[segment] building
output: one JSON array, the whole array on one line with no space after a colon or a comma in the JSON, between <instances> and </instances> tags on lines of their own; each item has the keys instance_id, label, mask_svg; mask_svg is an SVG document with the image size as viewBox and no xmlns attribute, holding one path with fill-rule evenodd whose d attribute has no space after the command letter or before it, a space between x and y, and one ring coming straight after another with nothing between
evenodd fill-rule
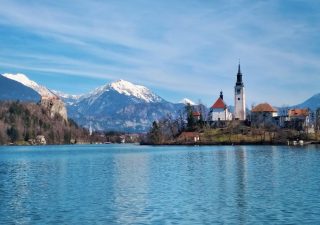
<instances>
[{"instance_id":1,"label":"building","mask_svg":"<svg viewBox=\"0 0 320 225\"><path fill-rule=\"evenodd\" d=\"M210 122L221 121L227 121L232 120L232 115L229 111L227 106L223 99L223 92L221 91L219 97L213 105L211 106L209 114L209 120Z\"/></svg>"},{"instance_id":2,"label":"building","mask_svg":"<svg viewBox=\"0 0 320 225\"><path fill-rule=\"evenodd\" d=\"M183 142L196 142L200 141L200 136L198 132L183 132L179 135L178 140L178 141Z\"/></svg>"},{"instance_id":3,"label":"building","mask_svg":"<svg viewBox=\"0 0 320 225\"><path fill-rule=\"evenodd\" d=\"M242 79L242 75L240 65L240 63L239 62L238 68L237 79L235 87L234 107L235 105L234 112L234 119L237 120L246 120L246 105L245 92L244 85Z\"/></svg>"},{"instance_id":4,"label":"building","mask_svg":"<svg viewBox=\"0 0 320 225\"><path fill-rule=\"evenodd\" d=\"M251 112L251 124L254 126L264 125L262 126L270 125L274 125L278 124L277 120L278 116L278 110L272 107L270 104L266 103L261 103L254 107Z\"/></svg>"},{"instance_id":5,"label":"building","mask_svg":"<svg viewBox=\"0 0 320 225\"><path fill-rule=\"evenodd\" d=\"M320 131L320 109L319 107L316 111L315 120L315 129L316 131Z\"/></svg>"},{"instance_id":6,"label":"building","mask_svg":"<svg viewBox=\"0 0 320 225\"><path fill-rule=\"evenodd\" d=\"M197 111L192 113L193 117L196 121L200 121L201 117L201 113Z\"/></svg>"},{"instance_id":7,"label":"building","mask_svg":"<svg viewBox=\"0 0 320 225\"><path fill-rule=\"evenodd\" d=\"M285 127L298 130L304 130L309 127L310 123L310 116L309 109L289 109L288 112L288 117Z\"/></svg>"}]
</instances>

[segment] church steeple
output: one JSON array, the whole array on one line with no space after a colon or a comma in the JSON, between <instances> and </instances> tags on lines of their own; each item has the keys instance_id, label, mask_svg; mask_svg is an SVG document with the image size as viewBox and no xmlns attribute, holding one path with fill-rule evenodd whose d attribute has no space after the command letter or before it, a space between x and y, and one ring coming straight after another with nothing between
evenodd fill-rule
<instances>
[{"instance_id":1,"label":"church steeple","mask_svg":"<svg viewBox=\"0 0 320 225\"><path fill-rule=\"evenodd\" d=\"M239 86L243 86L242 75L240 65L240 61L238 67L237 80L236 85Z\"/></svg>"},{"instance_id":2,"label":"church steeple","mask_svg":"<svg viewBox=\"0 0 320 225\"><path fill-rule=\"evenodd\" d=\"M242 78L241 68L240 65L240 60L238 66L237 78L235 88L235 99L234 118L236 120L246 120L246 102L244 86Z\"/></svg>"},{"instance_id":3,"label":"church steeple","mask_svg":"<svg viewBox=\"0 0 320 225\"><path fill-rule=\"evenodd\" d=\"M223 101L223 93L224 92L220 91L220 97Z\"/></svg>"}]
</instances>

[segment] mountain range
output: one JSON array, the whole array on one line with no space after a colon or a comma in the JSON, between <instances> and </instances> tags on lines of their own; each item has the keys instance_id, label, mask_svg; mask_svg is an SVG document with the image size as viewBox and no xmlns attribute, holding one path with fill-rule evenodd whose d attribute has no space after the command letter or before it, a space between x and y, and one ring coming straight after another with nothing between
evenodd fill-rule
<instances>
[{"instance_id":1,"label":"mountain range","mask_svg":"<svg viewBox=\"0 0 320 225\"><path fill-rule=\"evenodd\" d=\"M158 120L163 117L169 114L176 115L183 109L184 105L171 103L152 92L147 88L143 86L133 84L127 81L121 80L100 87L88 94L75 97L76 96L71 97L66 95L59 95L66 102L68 111L68 115L81 125L88 127L91 125L94 129L103 130L112 130L134 132L142 132L146 131L154 120Z\"/></svg>"},{"instance_id":2,"label":"mountain range","mask_svg":"<svg viewBox=\"0 0 320 225\"><path fill-rule=\"evenodd\" d=\"M174 117L182 113L186 104L197 105L193 102L186 98L177 103L169 102L157 95L149 89L143 86L134 84L124 80L119 80L109 84L104 85L87 94L79 95L72 95L49 89L36 83L23 74L3 74L0 78L0 100L14 100L38 102L42 96L51 97L57 96L65 103L68 113L68 117L73 119L80 125L86 127L91 127L96 130L111 130L131 132L144 132L149 129L153 121L158 120L170 114ZM314 110L320 107L320 94L316 94L302 103L291 107L308 108Z\"/></svg>"},{"instance_id":3,"label":"mountain range","mask_svg":"<svg viewBox=\"0 0 320 225\"><path fill-rule=\"evenodd\" d=\"M7 100L17 100L19 96L25 96L26 94L22 95L18 94L10 99L10 90L15 90L14 92L26 89L29 90L29 99L36 103L40 100L40 96L47 97L58 97L65 103L68 113L68 117L73 119L80 125L89 128L90 126L95 130L111 130L131 132L144 132L148 130L153 121L158 120L168 115L176 116L183 111L186 102L180 103L172 103L160 97L144 86L136 85L124 80L119 80L112 83L104 85L87 94L79 95L71 95L63 93L59 91L51 90L36 83L23 74L3 74L2 79L14 83L17 87L11 86L5 91L0 89L0 99ZM188 103L193 102L188 99ZM37 98L32 97L36 94ZM5 82L0 81L1 84Z\"/></svg>"}]
</instances>

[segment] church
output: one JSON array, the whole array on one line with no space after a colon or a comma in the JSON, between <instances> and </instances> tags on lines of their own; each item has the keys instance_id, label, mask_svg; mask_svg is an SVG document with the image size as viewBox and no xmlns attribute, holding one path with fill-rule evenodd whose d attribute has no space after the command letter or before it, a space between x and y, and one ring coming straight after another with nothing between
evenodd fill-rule
<instances>
[{"instance_id":1,"label":"church","mask_svg":"<svg viewBox=\"0 0 320 225\"><path fill-rule=\"evenodd\" d=\"M229 110L227 105L224 101L223 98L223 94L221 90L220 94L219 98L216 101L210 108L209 116L208 120L211 122L224 121L229 121L233 119L242 121L246 120L245 90L241 71L240 64L239 62L238 69L235 86L234 89L234 112L232 116L232 114Z\"/></svg>"},{"instance_id":2,"label":"church","mask_svg":"<svg viewBox=\"0 0 320 225\"><path fill-rule=\"evenodd\" d=\"M223 98L223 93L221 90L219 98L216 101L210 108L209 120L213 122L216 121L227 121L232 120L232 114L229 112L228 107L224 101Z\"/></svg>"}]
</instances>

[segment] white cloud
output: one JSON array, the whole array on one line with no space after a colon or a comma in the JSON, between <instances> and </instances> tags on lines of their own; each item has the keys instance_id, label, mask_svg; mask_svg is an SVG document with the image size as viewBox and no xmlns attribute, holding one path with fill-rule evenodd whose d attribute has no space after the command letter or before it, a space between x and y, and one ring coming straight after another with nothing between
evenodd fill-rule
<instances>
[{"instance_id":1,"label":"white cloud","mask_svg":"<svg viewBox=\"0 0 320 225\"><path fill-rule=\"evenodd\" d=\"M240 1L208 2L186 1L182 4L177 1L138 1L134 3L127 1L108 2L88 1L79 1L75 4L59 1L49 4L28 2L28 4L15 1L2 1L0 12L0 25L19 28L20 32L31 33L42 37L53 48L25 49L22 53L18 49L2 49L0 66L12 67L31 70L105 79L114 79L121 78L147 85L163 90L173 90L190 96L195 99L217 95L220 90L224 90L226 98L231 103L237 60L241 57L249 101L269 101L274 104L295 103L319 91L313 84L319 83L319 54L305 50L308 43L304 42L318 36L319 30L304 20L293 21L280 10L278 1L260 1L254 2ZM293 98L292 93L303 84L301 95ZM70 50L59 54L55 49ZM304 79L307 72L310 80ZM38 45L46 45L44 40ZM306 88L309 84L313 89ZM20 59L18 64L16 58Z\"/></svg>"}]
</instances>

